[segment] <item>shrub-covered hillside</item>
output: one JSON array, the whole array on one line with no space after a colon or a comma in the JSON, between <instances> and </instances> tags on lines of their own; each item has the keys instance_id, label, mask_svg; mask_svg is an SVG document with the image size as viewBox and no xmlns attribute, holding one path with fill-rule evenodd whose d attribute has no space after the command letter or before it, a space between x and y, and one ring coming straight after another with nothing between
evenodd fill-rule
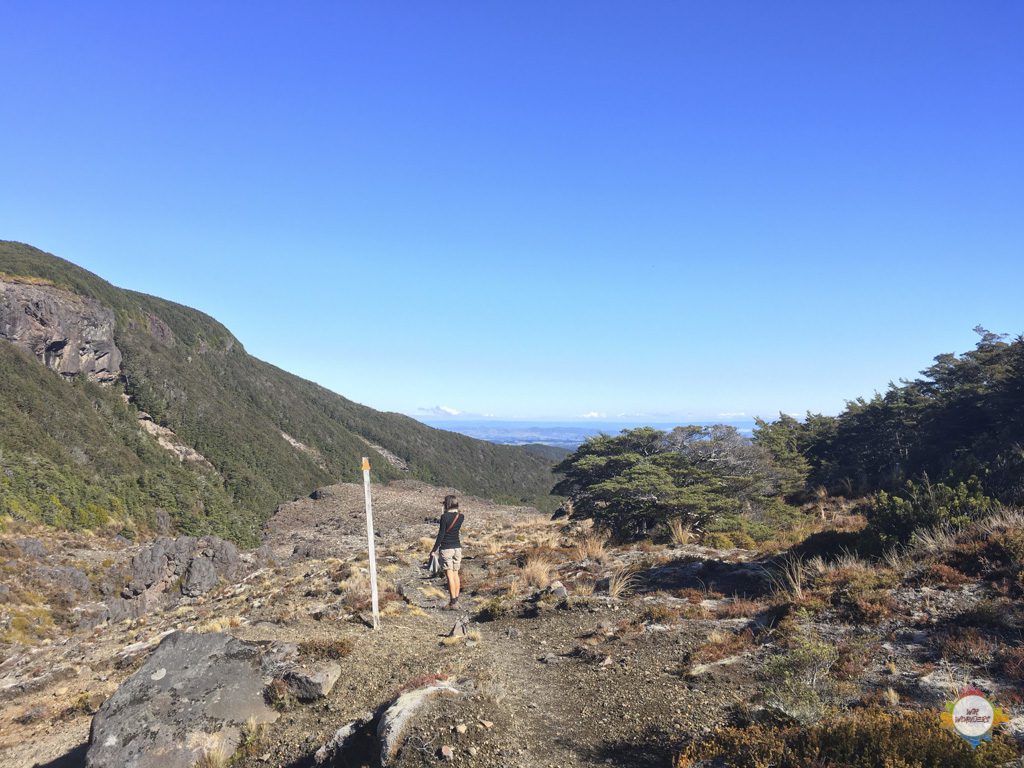
<instances>
[{"instance_id":1,"label":"shrub-covered hillside","mask_svg":"<svg viewBox=\"0 0 1024 768\"><path fill-rule=\"evenodd\" d=\"M115 312L115 341L122 354L123 385L132 402L126 406L117 391L84 381L65 382L9 342L0 342L3 366L0 402L2 465L0 492L4 513L64 524L87 524L83 503L123 512L126 518L149 521L158 507L168 509L181 528L195 532L208 530L251 541L260 524L278 503L339 479L356 479L360 456L369 455L378 480L408 476L497 499L540 501L550 487L550 462L517 447L495 445L428 427L404 415L374 411L250 356L224 326L203 313L158 298L119 289L75 265L24 244L0 241L0 274L43 282L97 300ZM140 409L210 461L213 471L196 462L181 463L140 431L136 421ZM370 445L381 447L402 461L390 463Z\"/></svg>"}]
</instances>

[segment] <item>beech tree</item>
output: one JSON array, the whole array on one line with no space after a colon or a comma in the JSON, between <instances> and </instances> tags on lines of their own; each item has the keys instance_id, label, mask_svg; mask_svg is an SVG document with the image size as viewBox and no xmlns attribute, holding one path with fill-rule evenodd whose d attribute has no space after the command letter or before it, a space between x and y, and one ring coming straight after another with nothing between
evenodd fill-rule
<instances>
[{"instance_id":1,"label":"beech tree","mask_svg":"<svg viewBox=\"0 0 1024 768\"><path fill-rule=\"evenodd\" d=\"M554 469L564 476L552 492L571 498L575 515L594 519L596 523L621 537L644 535L657 526L676 518L698 531L718 515L740 509L747 501L778 492L778 474L768 452L742 437L734 428L719 425L714 427L681 427L667 433L648 427L624 431L616 437L602 435L589 439Z\"/></svg>"}]
</instances>

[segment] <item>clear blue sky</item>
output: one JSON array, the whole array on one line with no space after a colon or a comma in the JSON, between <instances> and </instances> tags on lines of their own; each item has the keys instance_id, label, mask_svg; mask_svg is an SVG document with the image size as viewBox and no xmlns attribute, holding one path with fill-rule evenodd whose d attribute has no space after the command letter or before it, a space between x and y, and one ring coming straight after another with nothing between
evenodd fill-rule
<instances>
[{"instance_id":1,"label":"clear blue sky","mask_svg":"<svg viewBox=\"0 0 1024 768\"><path fill-rule=\"evenodd\" d=\"M1015 334L1024 330L1024 2L549 2L456 3L298 2L4 2L0 54L0 238L25 241L77 262L118 284L196 306L226 323L253 354L375 407L411 413L436 406L505 417L714 418L723 413L836 412L845 401L917 372L938 352L969 349L975 324Z\"/></svg>"}]
</instances>

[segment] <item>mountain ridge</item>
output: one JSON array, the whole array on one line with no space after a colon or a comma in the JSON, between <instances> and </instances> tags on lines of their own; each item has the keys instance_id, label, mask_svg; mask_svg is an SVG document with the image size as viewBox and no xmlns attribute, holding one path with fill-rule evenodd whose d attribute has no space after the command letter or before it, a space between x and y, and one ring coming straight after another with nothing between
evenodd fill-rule
<instances>
[{"instance_id":1,"label":"mountain ridge","mask_svg":"<svg viewBox=\"0 0 1024 768\"><path fill-rule=\"evenodd\" d=\"M86 505L109 506L130 487L133 500L110 517L151 528L155 510L168 508L181 531L218 534L250 542L276 505L358 472L360 456L370 456L375 480L384 481L408 477L490 498L550 506L550 461L520 448L496 445L430 427L402 414L377 411L249 355L229 329L209 315L174 302L117 287L73 263L23 243L0 241L0 285L8 312L0 331L7 370L0 402L4 464L18 463L20 481L0 481L0 513L64 524ZM126 402L118 406L109 389L77 375L75 354L107 343L81 338L78 348L54 330L50 312L29 329L36 335L18 349L74 380L65 390L45 385L12 356L11 325L24 322L18 311L35 311L26 295L27 287L60 305L60 291L93 300L113 312L112 343L121 360L116 388L123 388ZM194 462L157 462L145 436L132 435L131 425L141 416L210 462L212 472ZM90 408L105 415L105 425L91 418L78 425L93 441L74 439L75 457L53 444L44 451L23 438L35 430L39 435L72 434L64 416ZM41 460L65 478L47 483L25 479ZM56 511L25 512L25 504L42 497L57 496ZM115 446L119 461L101 462L96 457ZM16 418L34 399L34 422ZM182 495L180 470L187 472L193 491ZM30 385L17 387L9 380L16 371ZM154 486L142 480L148 469L159 474ZM83 487L74 494L65 493L69 484ZM63 357L51 357L47 350L58 347ZM7 393L22 392L17 403Z\"/></svg>"}]
</instances>

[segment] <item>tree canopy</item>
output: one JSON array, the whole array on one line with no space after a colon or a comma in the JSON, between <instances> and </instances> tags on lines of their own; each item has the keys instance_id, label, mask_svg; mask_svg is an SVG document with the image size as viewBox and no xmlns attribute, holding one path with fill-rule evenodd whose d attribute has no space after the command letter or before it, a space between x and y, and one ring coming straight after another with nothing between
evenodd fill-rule
<instances>
[{"instance_id":1,"label":"tree canopy","mask_svg":"<svg viewBox=\"0 0 1024 768\"><path fill-rule=\"evenodd\" d=\"M666 432L647 427L623 431L619 436L602 435L589 439L554 469L564 476L552 491L571 499L574 515L593 518L597 524L625 537L640 535L661 524L677 519L697 530L702 530L718 516L737 511L757 501L776 496L781 490L785 476L765 448L741 436L733 426L717 425L711 427L685 426Z\"/></svg>"}]
</instances>

